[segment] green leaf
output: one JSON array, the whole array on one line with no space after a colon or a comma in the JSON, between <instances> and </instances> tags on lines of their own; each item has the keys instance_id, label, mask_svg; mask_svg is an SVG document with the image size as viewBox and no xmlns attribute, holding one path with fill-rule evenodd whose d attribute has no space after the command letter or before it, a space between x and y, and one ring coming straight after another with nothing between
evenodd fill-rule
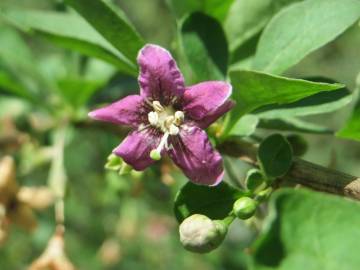
<instances>
[{"instance_id":1,"label":"green leaf","mask_svg":"<svg viewBox=\"0 0 360 270\"><path fill-rule=\"evenodd\" d=\"M336 135L339 137L354 140L360 141L360 102L358 102L358 103L355 107L353 112L351 116L348 120L345 125Z\"/></svg>"},{"instance_id":2,"label":"green leaf","mask_svg":"<svg viewBox=\"0 0 360 270\"><path fill-rule=\"evenodd\" d=\"M293 117L280 117L282 118L270 119L260 119L258 126L260 128L275 130L286 131L300 132L304 133L321 134L333 134L334 132L333 130L318 124L313 123L309 122Z\"/></svg>"},{"instance_id":3,"label":"green leaf","mask_svg":"<svg viewBox=\"0 0 360 270\"><path fill-rule=\"evenodd\" d=\"M294 4L280 11L270 22L265 29L258 45L253 67L258 70L272 73L281 74L289 68L297 63L310 53L334 39L358 20L360 13L360 1L356 0L310 0Z\"/></svg>"},{"instance_id":4,"label":"green leaf","mask_svg":"<svg viewBox=\"0 0 360 270\"><path fill-rule=\"evenodd\" d=\"M308 148L308 144L305 138L304 137L297 134L291 134L286 136L287 141L289 142L293 151L293 155L296 156L303 156L307 151L309 147Z\"/></svg>"},{"instance_id":5,"label":"green leaf","mask_svg":"<svg viewBox=\"0 0 360 270\"><path fill-rule=\"evenodd\" d=\"M245 137L249 136L254 133L259 122L259 118L255 115L249 114L241 117L236 123L229 134L231 136L238 136Z\"/></svg>"},{"instance_id":6,"label":"green leaf","mask_svg":"<svg viewBox=\"0 0 360 270\"><path fill-rule=\"evenodd\" d=\"M275 134L268 137L262 141L259 147L257 156L261 169L266 176L271 179L285 175L289 169L292 163L292 151L291 146L287 140L283 136L279 134Z\"/></svg>"},{"instance_id":7,"label":"green leaf","mask_svg":"<svg viewBox=\"0 0 360 270\"><path fill-rule=\"evenodd\" d=\"M265 183L263 174L257 169L251 169L247 172L245 181L246 187L246 188L252 192L255 192L260 190L265 187Z\"/></svg>"},{"instance_id":8,"label":"green leaf","mask_svg":"<svg viewBox=\"0 0 360 270\"><path fill-rule=\"evenodd\" d=\"M193 214L202 214L207 216L212 219L223 219L229 215L232 210L234 202L240 197L244 195L244 192L236 189L223 182L218 185L213 187L197 185L189 182L183 186L176 196L174 204L174 213L179 223L181 223L184 219Z\"/></svg>"},{"instance_id":9,"label":"green leaf","mask_svg":"<svg viewBox=\"0 0 360 270\"><path fill-rule=\"evenodd\" d=\"M275 14L283 7L290 4L301 1L302 0L275 0L277 1L269 0L237 0L231 6L224 24L225 31L229 39L230 49L231 51L235 51L238 47L261 31Z\"/></svg>"},{"instance_id":10,"label":"green leaf","mask_svg":"<svg viewBox=\"0 0 360 270\"><path fill-rule=\"evenodd\" d=\"M353 99L353 95L348 89L344 88L335 91L319 93L301 100L293 103L280 106L271 106L262 107L260 112L256 112L256 115L262 119L269 119L282 118L285 114L286 117L305 116L333 112L342 108L351 103Z\"/></svg>"},{"instance_id":11,"label":"green leaf","mask_svg":"<svg viewBox=\"0 0 360 270\"><path fill-rule=\"evenodd\" d=\"M17 82L16 78L13 77L9 74L1 70L0 71L0 89L7 92L12 94L18 97L24 98L29 100L32 101L34 100L33 96L20 84Z\"/></svg>"},{"instance_id":12,"label":"green leaf","mask_svg":"<svg viewBox=\"0 0 360 270\"><path fill-rule=\"evenodd\" d=\"M357 269L360 264L358 253L360 246L359 238L360 216L360 203L331 195L305 190L292 190L286 189L275 193L272 197L270 205L270 212L265 222L262 233L253 248L254 252L254 262L253 269L260 270L315 270L324 269L328 270L351 269Z\"/></svg>"},{"instance_id":13,"label":"green leaf","mask_svg":"<svg viewBox=\"0 0 360 270\"><path fill-rule=\"evenodd\" d=\"M197 1L191 0L168 0L175 13L178 18L182 18L186 14L198 11L202 12L206 14L215 18L220 21L224 20L229 9L234 0L195 0Z\"/></svg>"},{"instance_id":14,"label":"green leaf","mask_svg":"<svg viewBox=\"0 0 360 270\"><path fill-rule=\"evenodd\" d=\"M293 79L252 71L238 70L230 71L230 79L234 89L233 91L232 98L236 101L237 105L231 111L225 127L225 134L231 131L239 120L241 116L254 110L262 106L270 104L282 104L291 103L323 91L332 91L343 87L343 85L339 84L320 83L297 79Z\"/></svg>"},{"instance_id":15,"label":"green leaf","mask_svg":"<svg viewBox=\"0 0 360 270\"><path fill-rule=\"evenodd\" d=\"M144 42L140 36L124 17L113 9L102 0L65 0L66 3L71 6L84 18L109 42L122 54L130 60L130 62L134 64L139 50L144 46Z\"/></svg>"},{"instance_id":16,"label":"green leaf","mask_svg":"<svg viewBox=\"0 0 360 270\"><path fill-rule=\"evenodd\" d=\"M89 25L86 21L76 14L70 14L48 11L22 10L9 10L3 9L1 11L1 15L10 22L14 24L22 30L27 31L34 32L45 37L60 46L77 51L84 54L101 59L115 66L121 71L136 76L136 68L134 64L127 59Z\"/></svg>"},{"instance_id":17,"label":"green leaf","mask_svg":"<svg viewBox=\"0 0 360 270\"><path fill-rule=\"evenodd\" d=\"M196 12L187 17L182 23L180 31L181 31L182 45L184 52L195 76L197 81L223 79L226 77L228 62L228 50L226 38L220 23L214 19L202 13Z\"/></svg>"},{"instance_id":18,"label":"green leaf","mask_svg":"<svg viewBox=\"0 0 360 270\"><path fill-rule=\"evenodd\" d=\"M84 105L95 92L97 90L105 83L102 81L86 80L78 78L65 78L58 81L58 86L61 94L67 103L71 104L74 108L78 108Z\"/></svg>"}]
</instances>

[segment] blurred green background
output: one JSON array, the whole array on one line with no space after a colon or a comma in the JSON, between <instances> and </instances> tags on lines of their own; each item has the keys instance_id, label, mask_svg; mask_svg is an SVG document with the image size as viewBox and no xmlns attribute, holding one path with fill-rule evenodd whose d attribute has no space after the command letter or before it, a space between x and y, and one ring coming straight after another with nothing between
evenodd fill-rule
<instances>
[{"instance_id":1,"label":"blurred green background","mask_svg":"<svg viewBox=\"0 0 360 270\"><path fill-rule=\"evenodd\" d=\"M76 78L78 73L87 79L91 90L94 84L97 92L87 103L88 109L138 91L136 79L118 73L109 64L82 56L69 50L61 49L39 35L26 35L0 20L0 70L10 70L12 75L31 89L38 87L33 82L36 72L30 73L35 64L44 77L40 81L41 92L46 93L39 102L51 107L57 117L51 118L42 106L31 105L23 100L10 96L0 89L0 141L15 137L13 144L0 145L0 155L10 154L16 158L18 182L22 185L46 185L51 163L47 150L52 142L52 128L59 124L59 119L70 112L76 121L67 131L64 162L68 177L67 194L65 201L66 247L68 256L78 269L196 269L200 270L221 269L246 269L247 249L257 233L259 224L247 224L238 220L232 226L223 245L215 251L206 255L191 254L183 249L178 238L178 226L172 211L174 195L187 180L167 159L143 172L120 177L116 172L103 170L106 159L111 151L120 141L126 130L121 130L115 133L108 126L92 127L86 119L87 109L69 106L49 83L57 81L60 87L68 81L59 78ZM286 75L301 78L312 76L322 76L332 78L354 89L356 77L360 69L359 53L360 43L360 31L356 24L334 41L313 53L289 71ZM121 8L147 42L155 43L171 49L175 46L173 41L176 37L176 17L169 1L161 0L118 0L112 2ZM15 226L11 227L7 241L0 249L0 270L24 269L41 254L53 232L55 224L53 207L44 211L37 213L38 228L31 234ZM309 150L304 157L305 159L355 175L360 175L360 149L356 143L324 135L304 135L309 144ZM1 5L22 8L62 11L66 8L60 1L38 0L2 0ZM313 117L313 121L337 128L342 127L350 112L350 107L336 113ZM239 161L231 160L235 172L242 176L245 172L245 166ZM30 51L33 56L33 63L26 57ZM259 130L258 135L266 135L268 131ZM78 85L72 84L74 91Z\"/></svg>"}]
</instances>

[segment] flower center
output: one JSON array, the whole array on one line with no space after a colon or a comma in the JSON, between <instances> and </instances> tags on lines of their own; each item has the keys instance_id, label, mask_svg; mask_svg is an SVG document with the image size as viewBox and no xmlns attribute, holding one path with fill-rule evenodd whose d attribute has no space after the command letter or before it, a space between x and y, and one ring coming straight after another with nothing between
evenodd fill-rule
<instances>
[{"instance_id":1,"label":"flower center","mask_svg":"<svg viewBox=\"0 0 360 270\"><path fill-rule=\"evenodd\" d=\"M180 132L179 128L184 120L184 113L181 111L174 111L172 107L163 107L159 101L153 101L151 104L154 110L148 113L148 120L151 126L155 127L161 130L164 134L157 148L152 150L150 154L150 157L155 160L159 160L161 157L161 152L165 145L167 148L167 140L170 135L176 135Z\"/></svg>"}]
</instances>

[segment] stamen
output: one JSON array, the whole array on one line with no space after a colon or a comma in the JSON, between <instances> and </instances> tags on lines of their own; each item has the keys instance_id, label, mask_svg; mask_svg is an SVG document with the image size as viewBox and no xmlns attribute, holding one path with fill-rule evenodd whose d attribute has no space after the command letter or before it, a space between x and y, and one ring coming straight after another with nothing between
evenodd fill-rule
<instances>
[{"instance_id":1,"label":"stamen","mask_svg":"<svg viewBox=\"0 0 360 270\"><path fill-rule=\"evenodd\" d=\"M176 111L175 114L175 119L174 123L178 126L181 125L181 124L184 120L184 113L181 111Z\"/></svg>"},{"instance_id":2,"label":"stamen","mask_svg":"<svg viewBox=\"0 0 360 270\"><path fill-rule=\"evenodd\" d=\"M164 111L164 107L161 105L159 101L153 101L152 104L153 107L156 112L162 112Z\"/></svg>"},{"instance_id":3,"label":"stamen","mask_svg":"<svg viewBox=\"0 0 360 270\"><path fill-rule=\"evenodd\" d=\"M164 122L164 125L167 129L170 128L170 127L173 123L175 118L173 117L175 116L167 116L167 117Z\"/></svg>"},{"instance_id":4,"label":"stamen","mask_svg":"<svg viewBox=\"0 0 360 270\"><path fill-rule=\"evenodd\" d=\"M172 124L171 126L170 124L169 130L169 134L172 135L177 135L179 133L179 129L176 125Z\"/></svg>"},{"instance_id":5,"label":"stamen","mask_svg":"<svg viewBox=\"0 0 360 270\"><path fill-rule=\"evenodd\" d=\"M167 143L167 140L170 134L168 133L170 132L166 132L161 139L161 140L157 148L152 150L151 149L150 155L151 159L156 160L160 160L161 158L161 152L164 147Z\"/></svg>"},{"instance_id":6,"label":"stamen","mask_svg":"<svg viewBox=\"0 0 360 270\"><path fill-rule=\"evenodd\" d=\"M148 113L148 119L149 123L153 126L157 126L159 121L159 117L157 113L157 112L152 111Z\"/></svg>"}]
</instances>

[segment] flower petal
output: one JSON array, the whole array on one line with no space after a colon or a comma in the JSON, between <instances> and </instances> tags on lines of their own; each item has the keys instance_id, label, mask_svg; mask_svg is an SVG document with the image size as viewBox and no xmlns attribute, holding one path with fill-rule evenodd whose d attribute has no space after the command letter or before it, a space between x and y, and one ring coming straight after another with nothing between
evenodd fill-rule
<instances>
[{"instance_id":1,"label":"flower petal","mask_svg":"<svg viewBox=\"0 0 360 270\"><path fill-rule=\"evenodd\" d=\"M219 118L229 111L234 107L235 103L235 102L231 100L228 100L216 109L208 114L202 119L197 121L195 121L200 128L204 129L206 128L213 123Z\"/></svg>"},{"instance_id":2,"label":"flower petal","mask_svg":"<svg viewBox=\"0 0 360 270\"><path fill-rule=\"evenodd\" d=\"M137 60L140 67L139 82L141 89L141 95L152 99L160 101L161 104L168 105L173 97L182 97L185 89L184 83L184 79L174 60L169 52L160 46L150 44L143 47L138 56Z\"/></svg>"},{"instance_id":3,"label":"flower petal","mask_svg":"<svg viewBox=\"0 0 360 270\"><path fill-rule=\"evenodd\" d=\"M205 121L208 125L217 120L221 116L225 113L232 108L233 104L228 102L227 103L228 99L232 92L232 86L226 82L218 81L207 81L191 86L187 88L184 94L184 108L185 114L197 122L201 123Z\"/></svg>"},{"instance_id":4,"label":"flower petal","mask_svg":"<svg viewBox=\"0 0 360 270\"><path fill-rule=\"evenodd\" d=\"M150 158L150 151L156 148L160 141L160 137L153 133L151 129L148 129L140 131L134 131L129 134L118 147L113 150L113 153L121 157L124 161L130 165L136 170L143 170L155 162L154 160Z\"/></svg>"},{"instance_id":5,"label":"flower petal","mask_svg":"<svg viewBox=\"0 0 360 270\"><path fill-rule=\"evenodd\" d=\"M171 137L170 141L173 146L167 151L175 164L181 168L186 176L193 182L197 184L214 186L221 182L224 174L221 155L215 150L213 148L210 143L206 133L200 128L194 126L192 127L181 128L180 136Z\"/></svg>"},{"instance_id":6,"label":"flower petal","mask_svg":"<svg viewBox=\"0 0 360 270\"><path fill-rule=\"evenodd\" d=\"M135 127L144 121L144 114L146 118L146 108L144 105L144 98L138 95L130 95L120 100L102 108L93 111L88 114L91 118L102 121L109 122L122 125L127 125Z\"/></svg>"}]
</instances>

